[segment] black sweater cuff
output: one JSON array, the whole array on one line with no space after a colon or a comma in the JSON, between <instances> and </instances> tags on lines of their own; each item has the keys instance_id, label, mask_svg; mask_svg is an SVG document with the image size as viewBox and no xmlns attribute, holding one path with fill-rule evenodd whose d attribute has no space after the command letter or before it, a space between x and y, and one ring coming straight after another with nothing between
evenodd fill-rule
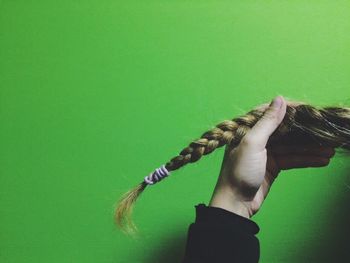
<instances>
[{"instance_id":1,"label":"black sweater cuff","mask_svg":"<svg viewBox=\"0 0 350 263\"><path fill-rule=\"evenodd\" d=\"M223 225L229 229L237 230L237 226L239 226L240 230L249 234L253 235L257 234L260 230L259 226L253 221L245 217L241 216L237 214L221 208L216 207L206 206L203 202L195 206L196 210L196 216L195 223L203 223L213 225Z\"/></svg>"},{"instance_id":2,"label":"black sweater cuff","mask_svg":"<svg viewBox=\"0 0 350 263\"><path fill-rule=\"evenodd\" d=\"M259 241L255 236L260 230L258 225L249 219L224 209L216 207L211 207L201 203L195 206L196 210L196 218L194 223L189 225L185 253L182 263L230 263L234 262L247 263L257 263L260 256L260 250Z\"/></svg>"}]
</instances>

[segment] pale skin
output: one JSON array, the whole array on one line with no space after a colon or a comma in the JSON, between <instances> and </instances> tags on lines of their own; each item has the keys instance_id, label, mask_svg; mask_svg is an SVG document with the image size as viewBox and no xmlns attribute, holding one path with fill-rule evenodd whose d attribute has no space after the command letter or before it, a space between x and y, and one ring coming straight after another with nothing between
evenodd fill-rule
<instances>
[{"instance_id":1,"label":"pale skin","mask_svg":"<svg viewBox=\"0 0 350 263\"><path fill-rule=\"evenodd\" d=\"M281 171L294 168L317 167L323 167L328 165L331 159L335 154L335 148L331 147L322 146L314 142L296 144L274 145L267 146L268 139L282 121L286 113L286 106L291 104L295 105L298 103L288 102L281 96L276 96L274 105L264 104L256 108L264 110L264 115L244 137L235 149L227 145L219 176L212 196L210 201L209 206L222 208L247 218L251 218L254 214L258 212L270 189L274 181Z\"/></svg>"}]
</instances>

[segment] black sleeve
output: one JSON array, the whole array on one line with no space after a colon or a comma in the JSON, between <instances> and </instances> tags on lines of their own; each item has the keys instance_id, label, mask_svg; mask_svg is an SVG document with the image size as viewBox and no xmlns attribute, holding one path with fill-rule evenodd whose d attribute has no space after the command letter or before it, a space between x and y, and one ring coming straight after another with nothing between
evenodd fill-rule
<instances>
[{"instance_id":1,"label":"black sleeve","mask_svg":"<svg viewBox=\"0 0 350 263\"><path fill-rule=\"evenodd\" d=\"M195 206L196 210L196 218L194 223L190 224L188 231L186 247L182 263L232 263L236 262L243 263L256 263L259 261L260 251L259 241L255 235L260 231L259 226L253 221L249 219L221 208L207 206L202 203Z\"/></svg>"}]
</instances>

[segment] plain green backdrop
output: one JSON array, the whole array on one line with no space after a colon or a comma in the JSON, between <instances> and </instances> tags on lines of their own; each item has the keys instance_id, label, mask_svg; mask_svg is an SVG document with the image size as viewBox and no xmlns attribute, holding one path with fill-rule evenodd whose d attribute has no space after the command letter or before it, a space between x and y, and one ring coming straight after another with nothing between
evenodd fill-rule
<instances>
[{"instance_id":1,"label":"plain green backdrop","mask_svg":"<svg viewBox=\"0 0 350 263\"><path fill-rule=\"evenodd\" d=\"M157 185L147 188L136 204L133 217L140 231L140 238L132 239L122 234L113 224L114 204L123 193L143 180L146 175L175 156L192 141L221 121L235 117L262 103L266 103L279 94L289 99L301 100L318 106L331 105L349 105L350 67L350 1L152 1L70 0L52 1L6 0L0 2L0 259L2 263L78 262L179 262L183 254L188 226L194 220L196 204L209 202L221 165L224 148L219 149L195 163L185 166ZM261 262L346 262L341 258L350 257L349 203L350 197L349 159L337 155L328 167L290 170L282 173L275 183L260 212L252 218L260 227Z\"/></svg>"}]
</instances>

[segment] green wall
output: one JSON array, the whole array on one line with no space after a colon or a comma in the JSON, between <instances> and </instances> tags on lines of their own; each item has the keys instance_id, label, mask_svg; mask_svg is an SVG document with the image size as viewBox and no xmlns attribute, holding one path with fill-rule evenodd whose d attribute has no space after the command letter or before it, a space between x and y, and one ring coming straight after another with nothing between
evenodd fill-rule
<instances>
[{"instance_id":1,"label":"green wall","mask_svg":"<svg viewBox=\"0 0 350 263\"><path fill-rule=\"evenodd\" d=\"M5 0L0 3L0 262L42 262L178 262L182 257L188 227L195 217L194 204L209 202L221 165L224 147L202 158L198 163L188 164L158 185L146 189L134 208L134 220L140 231L139 239L131 239L123 235L113 224L114 203L122 193L142 181L145 176L177 154L194 139L224 119L231 119L280 94L287 98L305 101L317 105L350 105L350 1L136 1L89 0L33 1ZM338 155L328 167L284 171L278 178L260 212L252 218L260 226L261 262L331 262L328 258L350 256L346 243L350 243L349 219L350 184L348 159Z\"/></svg>"}]
</instances>

